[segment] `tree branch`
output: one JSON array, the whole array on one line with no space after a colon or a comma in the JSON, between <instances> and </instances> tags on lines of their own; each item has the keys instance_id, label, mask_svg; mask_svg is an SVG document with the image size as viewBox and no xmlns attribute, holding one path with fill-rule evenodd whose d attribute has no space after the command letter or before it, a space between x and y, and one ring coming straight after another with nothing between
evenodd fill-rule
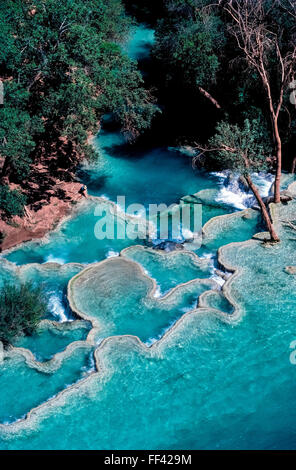
<instances>
[{"instance_id":1,"label":"tree branch","mask_svg":"<svg viewBox=\"0 0 296 470\"><path fill-rule=\"evenodd\" d=\"M208 92L205 90L200 86L198 88L201 94L205 97L210 100L213 105L218 109L221 109L221 107L217 100Z\"/></svg>"}]
</instances>

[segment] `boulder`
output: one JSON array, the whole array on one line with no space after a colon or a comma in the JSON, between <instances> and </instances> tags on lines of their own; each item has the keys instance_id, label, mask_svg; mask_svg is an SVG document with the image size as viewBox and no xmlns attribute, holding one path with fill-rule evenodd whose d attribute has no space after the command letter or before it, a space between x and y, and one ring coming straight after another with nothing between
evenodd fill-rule
<instances>
[{"instance_id":1,"label":"boulder","mask_svg":"<svg viewBox=\"0 0 296 470\"><path fill-rule=\"evenodd\" d=\"M286 266L285 268L285 272L290 275L296 275L296 266Z\"/></svg>"}]
</instances>

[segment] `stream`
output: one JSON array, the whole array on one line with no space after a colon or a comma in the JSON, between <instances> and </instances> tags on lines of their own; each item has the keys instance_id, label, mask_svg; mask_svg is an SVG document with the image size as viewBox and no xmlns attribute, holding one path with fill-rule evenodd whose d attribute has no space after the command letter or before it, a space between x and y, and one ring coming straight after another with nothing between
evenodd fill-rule
<instances>
[{"instance_id":1,"label":"stream","mask_svg":"<svg viewBox=\"0 0 296 470\"><path fill-rule=\"evenodd\" d=\"M256 241L248 241L256 233L262 231L260 216L252 207L254 201L227 172L209 174L192 168L190 155L180 148L152 147L139 151L127 143L110 123L110 116L105 116L101 130L93 142L98 151L98 161L81 167L80 177L92 197L55 230L42 240L29 242L5 253L0 260L0 281L30 280L43 285L49 299L50 313L39 332L32 337L17 339L14 350L0 364L0 434L0 449L293 449L296 442L296 412L294 404L296 385L296 368L289 362L290 346L296 335L296 278L284 272L287 265L295 264L295 242L283 231L284 246L265 248ZM152 243L145 240L113 239L98 240L95 234L97 197L116 203L118 196L125 196L126 206L141 204L145 209L151 204L178 204L182 197L197 194L202 202L202 225L207 227L201 246L191 252L155 250L158 240ZM126 47L127 54L135 60L148 57L154 40L153 30L141 24L135 31ZM263 196L268 195L272 182L271 175L254 175ZM72 302L87 318L78 320L69 307L69 280L72 286ZM229 279L229 266L238 273L227 283L215 269L224 269ZM19 398L11 404L11 395ZM30 409L36 410L28 417Z\"/></svg>"}]
</instances>

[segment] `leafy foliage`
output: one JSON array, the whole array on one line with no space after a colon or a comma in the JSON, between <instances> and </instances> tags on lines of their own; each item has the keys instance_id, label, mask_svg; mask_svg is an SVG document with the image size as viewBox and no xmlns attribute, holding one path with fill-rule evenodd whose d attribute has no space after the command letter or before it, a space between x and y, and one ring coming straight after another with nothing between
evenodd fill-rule
<instances>
[{"instance_id":1,"label":"leafy foliage","mask_svg":"<svg viewBox=\"0 0 296 470\"><path fill-rule=\"evenodd\" d=\"M26 199L25 195L21 193L17 190L11 190L8 185L0 186L0 208L4 213L5 216L9 218L14 215L22 216L24 212L24 206L26 203Z\"/></svg>"},{"instance_id":2,"label":"leafy foliage","mask_svg":"<svg viewBox=\"0 0 296 470\"><path fill-rule=\"evenodd\" d=\"M5 160L4 168L2 170L3 174L9 166L11 174L11 179L16 182L21 182L28 177L30 170L30 166L32 162L31 155L36 145L34 141L34 134L41 132L43 128L41 120L36 116L31 117L29 113L25 108L28 101L29 94L18 84L12 81L8 81L5 85L5 105L0 110L0 149L1 155Z\"/></svg>"},{"instance_id":3,"label":"leafy foliage","mask_svg":"<svg viewBox=\"0 0 296 470\"><path fill-rule=\"evenodd\" d=\"M166 70L168 79L171 79L176 73L181 72L186 82L192 86L207 86L211 83L215 83L219 64L218 50L224 45L225 40L221 21L219 17L202 10L195 10L202 3L198 1L178 0L166 2L167 6L168 14L166 18L160 21L156 32L156 45L154 51L155 56ZM203 2L204 6L208 2Z\"/></svg>"},{"instance_id":4,"label":"leafy foliage","mask_svg":"<svg viewBox=\"0 0 296 470\"><path fill-rule=\"evenodd\" d=\"M260 119L252 119L254 120L245 119L243 126L240 126L223 121L218 124L216 129L216 133L209 141L209 150L213 158L216 158L224 167L238 172L243 175L249 174L250 172L263 171L270 169L271 162L272 148L268 143L270 141L266 137L266 131Z\"/></svg>"},{"instance_id":5,"label":"leafy foliage","mask_svg":"<svg viewBox=\"0 0 296 470\"><path fill-rule=\"evenodd\" d=\"M47 311L47 306L43 296L42 290L38 287L33 287L33 285L29 283L23 283L18 286L13 284L5 284L0 291L1 300L0 307L0 340L5 344L11 343L14 337L19 336L23 334L30 335L35 331L42 317Z\"/></svg>"},{"instance_id":6,"label":"leafy foliage","mask_svg":"<svg viewBox=\"0 0 296 470\"><path fill-rule=\"evenodd\" d=\"M122 51L120 44L129 34L131 21L126 14L121 0L59 0L15 0L2 0L0 6L0 76L4 83L5 98L4 105L0 110L0 153L4 161L2 177L20 183L29 179L32 165L42 157L53 172L53 154L64 168L71 168L83 157L91 157L93 152L87 141L89 133L97 130L99 121L103 113L113 113L128 138L135 138L149 126L157 109L149 92L144 88L143 79L135 64Z\"/></svg>"},{"instance_id":7,"label":"leafy foliage","mask_svg":"<svg viewBox=\"0 0 296 470\"><path fill-rule=\"evenodd\" d=\"M296 17L296 9L295 2L290 0L252 0L213 2L209 0L163 0L164 10L160 15L156 31L156 42L154 54L161 72L159 80L162 86L165 78L165 91L168 108L173 99L176 104L176 96L181 97L174 108L170 106L170 113L175 112L172 122L177 121L181 114L182 140L186 137L187 143L192 143L196 140L206 142L215 132L215 128L218 122L231 116L231 120L242 126L246 118L253 119L254 110L269 127L268 137L273 145L275 140L272 134L274 128L270 115L270 102L267 98L266 88L253 62L247 59L244 49L244 35L248 45L262 34L262 47L257 50L253 58L256 62L262 50L262 61L270 87L272 100L275 108L280 101L282 82L282 65L286 68L283 103L278 119L279 131L283 144L283 162L290 170L289 159L295 158L295 131L296 107L290 103L288 85L295 71ZM246 19L253 32L248 37L246 29L242 28L239 35L236 19L230 13L232 8L240 9L241 4L246 4ZM219 111L213 107L215 103L220 105ZM195 122L195 132L191 122Z\"/></svg>"}]
</instances>

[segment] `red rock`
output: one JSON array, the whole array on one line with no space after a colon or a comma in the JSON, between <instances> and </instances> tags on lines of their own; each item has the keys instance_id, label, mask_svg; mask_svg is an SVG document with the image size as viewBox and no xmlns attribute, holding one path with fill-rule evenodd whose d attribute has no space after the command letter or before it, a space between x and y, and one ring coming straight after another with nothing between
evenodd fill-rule
<instances>
[{"instance_id":1,"label":"red rock","mask_svg":"<svg viewBox=\"0 0 296 470\"><path fill-rule=\"evenodd\" d=\"M59 182L55 186L51 188L50 193L55 194L56 189L62 189L65 193L65 198L69 198L69 200L60 199L54 196L50 196L50 202L44 201L37 201L42 204L41 209L35 211L26 206L25 209L25 216L21 218L17 216L13 217L8 225L4 220L0 220L0 230L5 236L1 246L2 251L9 249L21 243L45 236L50 230L54 229L57 225L65 216L69 215L73 207L73 203L85 199L79 192L82 183L66 182Z\"/></svg>"}]
</instances>

